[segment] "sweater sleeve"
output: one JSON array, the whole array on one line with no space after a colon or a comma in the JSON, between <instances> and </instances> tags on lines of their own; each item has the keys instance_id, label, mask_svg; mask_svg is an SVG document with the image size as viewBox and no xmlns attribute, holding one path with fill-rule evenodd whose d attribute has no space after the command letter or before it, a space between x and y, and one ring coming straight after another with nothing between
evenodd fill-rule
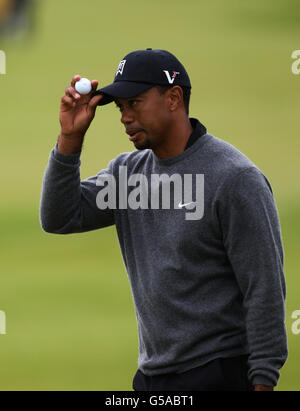
<instances>
[{"instance_id":1,"label":"sweater sleeve","mask_svg":"<svg viewBox=\"0 0 300 411\"><path fill-rule=\"evenodd\" d=\"M43 230L50 233L61 234L78 233L92 230L108 226L114 224L114 214L113 210L108 208L103 211L97 207L96 199L99 188L96 183L99 175L104 174L112 174L112 161L109 165L107 170L103 170L96 175L85 180L80 180L80 152L76 154L66 155L59 152L56 145L50 153L48 164L45 171L43 179L40 206L40 220Z\"/></svg>"},{"instance_id":2,"label":"sweater sleeve","mask_svg":"<svg viewBox=\"0 0 300 411\"><path fill-rule=\"evenodd\" d=\"M279 370L285 362L287 357L287 343L285 323L285 303L286 291L283 267L283 250L279 218L271 187L268 181L261 171L255 167L250 167L239 173L223 191L222 201L219 210L219 215L223 236L224 245L243 297L243 302L246 313L246 324L249 349L249 379L253 385L260 384L271 386L276 386L279 378Z\"/></svg>"}]
</instances>

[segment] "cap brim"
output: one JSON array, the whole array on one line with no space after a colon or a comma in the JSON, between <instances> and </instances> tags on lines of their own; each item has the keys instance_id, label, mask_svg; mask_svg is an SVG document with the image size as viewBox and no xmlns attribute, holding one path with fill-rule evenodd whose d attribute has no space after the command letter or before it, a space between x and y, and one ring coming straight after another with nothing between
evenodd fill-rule
<instances>
[{"instance_id":1,"label":"cap brim","mask_svg":"<svg viewBox=\"0 0 300 411\"><path fill-rule=\"evenodd\" d=\"M153 84L122 81L118 81L120 82L115 82L109 85L94 92L92 96L103 94L104 96L98 104L99 106L109 104L117 98L121 98L125 99L134 97L148 90L154 86Z\"/></svg>"}]
</instances>

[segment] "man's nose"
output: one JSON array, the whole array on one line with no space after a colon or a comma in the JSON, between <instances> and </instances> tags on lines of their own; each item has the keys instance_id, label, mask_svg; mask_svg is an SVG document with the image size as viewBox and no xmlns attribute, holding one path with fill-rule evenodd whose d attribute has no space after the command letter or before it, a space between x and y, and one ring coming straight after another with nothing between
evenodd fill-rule
<instances>
[{"instance_id":1,"label":"man's nose","mask_svg":"<svg viewBox=\"0 0 300 411\"><path fill-rule=\"evenodd\" d=\"M121 122L124 124L128 124L133 122L134 121L133 114L132 110L129 108L124 108L121 115Z\"/></svg>"}]
</instances>

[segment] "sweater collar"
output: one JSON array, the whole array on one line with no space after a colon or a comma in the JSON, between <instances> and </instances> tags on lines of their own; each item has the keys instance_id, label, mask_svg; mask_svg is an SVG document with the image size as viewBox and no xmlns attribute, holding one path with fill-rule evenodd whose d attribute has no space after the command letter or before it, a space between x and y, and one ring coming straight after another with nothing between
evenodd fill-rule
<instances>
[{"instance_id":1,"label":"sweater collar","mask_svg":"<svg viewBox=\"0 0 300 411\"><path fill-rule=\"evenodd\" d=\"M207 130L205 126L198 120L194 118L190 118L190 122L192 126L193 130L193 131L190 136L188 141L187 142L187 146L186 144L185 150L187 149L194 144L194 143L198 138L207 133Z\"/></svg>"},{"instance_id":2,"label":"sweater collar","mask_svg":"<svg viewBox=\"0 0 300 411\"><path fill-rule=\"evenodd\" d=\"M156 156L152 150L150 150L154 159L157 164L162 165L170 165L178 161L181 161L203 145L209 135L206 128L198 119L194 118L189 118L193 129L193 131L190 136L184 151L178 155L168 158L160 158Z\"/></svg>"}]
</instances>

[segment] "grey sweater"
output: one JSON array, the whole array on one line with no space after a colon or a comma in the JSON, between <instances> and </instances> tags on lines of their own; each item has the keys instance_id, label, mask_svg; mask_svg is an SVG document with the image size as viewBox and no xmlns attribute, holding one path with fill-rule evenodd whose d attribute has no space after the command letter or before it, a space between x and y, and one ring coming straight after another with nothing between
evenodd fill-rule
<instances>
[{"instance_id":1,"label":"grey sweater","mask_svg":"<svg viewBox=\"0 0 300 411\"><path fill-rule=\"evenodd\" d=\"M89 231L115 224L135 304L139 337L139 369L149 376L173 372L180 373L201 365L216 358L249 354L249 378L252 384L277 385L279 370L287 359L287 346L285 324L285 282L283 268L283 252L278 214L270 184L261 171L244 155L230 144L206 133L182 153L172 158L160 159L150 150L135 151L121 154L110 162L108 168L85 180L80 180L80 154L66 155L59 153L56 145L51 152L43 181L40 214L42 228L48 233L63 234ZM200 132L201 123L191 118L195 133Z\"/></svg>"}]
</instances>

